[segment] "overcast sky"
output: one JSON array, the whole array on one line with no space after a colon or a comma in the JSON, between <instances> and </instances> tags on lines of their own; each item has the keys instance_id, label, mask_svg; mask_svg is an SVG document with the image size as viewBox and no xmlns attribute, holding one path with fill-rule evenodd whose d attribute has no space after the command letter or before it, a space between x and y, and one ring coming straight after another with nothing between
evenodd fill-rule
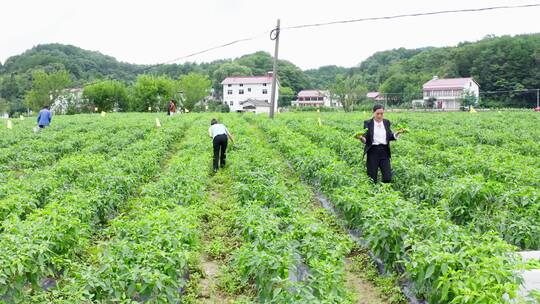
<instances>
[{"instance_id":1,"label":"overcast sky","mask_svg":"<svg viewBox=\"0 0 540 304\"><path fill-rule=\"evenodd\" d=\"M0 2L0 61L4 62L10 56L19 54L35 45L54 42L75 45L85 49L98 51L126 62L146 64L163 62L230 41L264 33L256 40L234 45L187 59L198 62L224 58L232 58L260 50L273 52L273 44L266 33L274 26L277 18L281 18L282 26L337 20L463 8L540 3L540 0L415 0L401 1L378 0L374 1L346 0L198 0L189 1L155 0L150 1L78 0L52 0L46 1L8 0ZM475 41L489 34L502 35L540 32L540 7L532 8L408 18L386 21L374 21L314 28L283 31L280 43L280 58L289 60L304 69L333 64L350 67L356 65L377 51L401 47L412 48L428 46L451 46L463 41Z\"/></svg>"}]
</instances>

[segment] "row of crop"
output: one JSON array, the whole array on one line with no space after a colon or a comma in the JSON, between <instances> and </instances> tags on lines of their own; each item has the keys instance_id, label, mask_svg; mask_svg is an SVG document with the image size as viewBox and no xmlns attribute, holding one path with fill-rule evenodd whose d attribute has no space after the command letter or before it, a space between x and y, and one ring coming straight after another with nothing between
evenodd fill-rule
<instances>
[{"instance_id":1,"label":"row of crop","mask_svg":"<svg viewBox=\"0 0 540 304\"><path fill-rule=\"evenodd\" d=\"M46 165L53 162L64 154L70 153L78 150L84 142L81 137L90 130L98 129L101 124L99 120L92 121L81 117L75 122L72 117L63 117L50 127L35 133L31 130L33 126L25 122L21 122L20 126L15 127L11 130L5 130L2 132L4 136L1 141L0 150L0 161L3 165L0 169L4 171L14 170L19 171L29 168L34 168Z\"/></svg>"},{"instance_id":2,"label":"row of crop","mask_svg":"<svg viewBox=\"0 0 540 304\"><path fill-rule=\"evenodd\" d=\"M94 165L105 162L118 154L123 150L143 140L153 132L154 128L150 127L135 129L136 121L126 122L123 129L119 129L111 124L107 127L100 128L78 135L81 145L78 151L66 155L60 160L48 166L27 171L23 175L6 179L6 182L0 185L0 222L9 216L23 216L34 209L43 207L49 201L61 196L74 185L73 181L74 175L83 176L92 172Z\"/></svg>"},{"instance_id":3,"label":"row of crop","mask_svg":"<svg viewBox=\"0 0 540 304\"><path fill-rule=\"evenodd\" d=\"M344 258L351 248L346 238L342 238L320 221L309 211L313 193L295 177L291 176L288 167L245 121L234 121L231 127L237 131L238 140L230 157L230 171L232 175L231 192L239 206L236 216L237 233L243 241L239 248L233 252L232 266L239 274L244 284L253 284L258 294L259 301L274 303L347 303L350 299L344 284Z\"/></svg>"},{"instance_id":4,"label":"row of crop","mask_svg":"<svg viewBox=\"0 0 540 304\"><path fill-rule=\"evenodd\" d=\"M208 145L201 141L201 137L205 135L206 124L197 123L188 130L179 148L157 180L142 186L140 195L130 200L127 212L111 221L108 226L101 234L102 241L90 247L81 260L71 262L68 269L53 291L39 293L32 299L44 302L69 303L88 301L109 302L132 301L178 303L182 301L182 295L189 280L189 270L196 267L200 246L199 210L207 199L206 188L210 162L209 153L205 153Z\"/></svg>"},{"instance_id":5,"label":"row of crop","mask_svg":"<svg viewBox=\"0 0 540 304\"><path fill-rule=\"evenodd\" d=\"M119 155L101 163L85 162L84 167L93 168L79 175L76 169L70 177L71 188L41 209L36 210L28 215L24 220L14 217L4 221L4 230L0 237L0 297L13 301L19 298L31 287L41 286L43 279L56 277L60 275L70 260L82 253L99 227L116 214L115 210L121 210L129 197L135 194L139 186L144 184L159 172L160 162L165 156L169 146L183 134L184 129L172 124L155 131L149 138L124 149Z\"/></svg>"},{"instance_id":6,"label":"row of crop","mask_svg":"<svg viewBox=\"0 0 540 304\"><path fill-rule=\"evenodd\" d=\"M417 295L435 303L502 303L505 296L515 297L521 280L518 274L519 264L514 248L493 234L473 233L446 220L446 214L435 208L423 208L405 199L387 185L373 185L366 176L357 174L349 164L339 160L337 154L328 148L315 146L307 137L289 130L284 123L252 118L267 134L270 141L285 155L290 159L295 169L317 185L330 199L348 221L351 227L360 231L368 247L389 266L403 271L406 276L413 281Z\"/></svg>"},{"instance_id":7,"label":"row of crop","mask_svg":"<svg viewBox=\"0 0 540 304\"><path fill-rule=\"evenodd\" d=\"M104 118L96 116L79 115L75 116L59 116L51 126L36 133L32 132L32 126L22 121L23 126L8 130L1 130L0 149L0 172L5 173L12 171L18 176L28 168L42 168L50 165L62 157L85 149L90 152L103 153L114 152L110 145L111 143L120 144L120 141L130 142L130 138L137 138L145 128L155 127L155 115L135 114L128 117L117 115L111 115Z\"/></svg>"},{"instance_id":8,"label":"row of crop","mask_svg":"<svg viewBox=\"0 0 540 304\"><path fill-rule=\"evenodd\" d=\"M493 230L498 232L505 240L524 249L540 249L540 226L538 222L540 215L540 192L534 183L503 178L505 174L500 174L498 178L477 167L472 163L470 167L452 165L447 162L429 165L415 158L414 144L403 143L399 150L400 156L396 157L395 163L396 182L395 186L406 195L411 198L431 205L438 204L444 207L449 213L452 220L459 224L472 226L481 231ZM516 173L519 169L513 167L512 161L492 162L490 171L499 171L506 170ZM523 172L523 179L529 179L529 175ZM457 162L461 162L454 153L453 159ZM468 155L461 154L466 160ZM460 171L458 167L463 167Z\"/></svg>"},{"instance_id":9,"label":"row of crop","mask_svg":"<svg viewBox=\"0 0 540 304\"><path fill-rule=\"evenodd\" d=\"M540 186L540 182L533 177L540 174L540 166L533 156L537 155L534 151L540 147L537 143L540 139L540 135L535 136L524 126L519 130L510 131L505 128L508 123L502 120L495 123L491 121L490 126L484 126L466 125L470 120L477 121L477 117L464 116L459 126L446 121L444 115L431 120L427 117L419 117L417 121L407 116L398 116L393 123L398 125L405 121L409 124L410 133L405 141L394 146L399 157L400 149L404 147L406 155L414 158L419 164L445 167L446 170L433 171L447 175L480 173L491 179L506 183ZM478 135L495 130L504 137L504 142L515 142L517 146L524 147L525 142L531 142L532 146L528 147L526 154L521 153L512 146L501 146L486 144L475 137L461 134L457 131L464 129ZM363 120L347 116L324 119L324 123L340 129L352 135L362 128ZM303 116L302 119L315 120L315 116Z\"/></svg>"},{"instance_id":10,"label":"row of crop","mask_svg":"<svg viewBox=\"0 0 540 304\"><path fill-rule=\"evenodd\" d=\"M487 180L483 177L478 175L452 176L447 170L450 164L440 167L436 170L428 164L418 162L412 154L417 153L417 147L413 144L408 143L408 137L401 141L395 155L393 164L395 176L395 182L393 186L405 194L407 198L427 202L428 207L438 205L448 212L450 219L459 225L469 225L480 231L495 231L508 242L525 249L535 249L540 248L540 226L537 219L540 218L540 195L538 191L530 186L523 185L511 187L495 181ZM356 140L347 132L341 132L331 127L323 126L318 126L305 120L286 119L287 125L307 136L320 145L328 147L336 151L341 159L354 166L360 171L364 171L365 158L362 154L363 145ZM408 149L409 153L404 153L404 149Z\"/></svg>"},{"instance_id":11,"label":"row of crop","mask_svg":"<svg viewBox=\"0 0 540 304\"><path fill-rule=\"evenodd\" d=\"M11 179L16 179L23 175L31 174L39 170L46 171L53 164L64 157L77 153L113 153L134 140L143 137L145 132L153 125L151 124L146 127L141 127L139 119L125 118L112 120L90 121L83 119L67 117L63 117L59 122L60 126L48 128L36 134L26 129L15 129L5 134L6 139L19 139L18 144L9 142L4 145L0 146L0 172L6 176L6 180ZM11 188L0 188L0 199L4 191Z\"/></svg>"},{"instance_id":12,"label":"row of crop","mask_svg":"<svg viewBox=\"0 0 540 304\"><path fill-rule=\"evenodd\" d=\"M540 226L537 221L540 216L540 192L534 187L534 183L527 183L533 175L521 173L522 181L510 180L503 172L519 173L513 165L521 162L499 155L505 152L481 154L452 153L451 151L440 151L430 145L422 149L422 153L418 152L418 144L414 142L414 137L410 139L407 134L396 146L393 165L395 174L395 182L393 186L405 194L408 198L424 202L430 206L439 205L444 208L455 223L462 225L469 225L480 231L495 231L508 242L524 249L540 249ZM365 165L358 142L351 137L352 132L340 132L328 127L312 128L295 120L288 123L292 126L302 129L303 133L319 141L325 140L325 144L340 153L340 157L350 163L361 168ZM486 155L480 163L474 161L479 155ZM496 157L500 160L489 162L484 159L492 159ZM535 167L524 167L524 170L535 170ZM469 150L476 149L470 146Z\"/></svg>"},{"instance_id":13,"label":"row of crop","mask_svg":"<svg viewBox=\"0 0 540 304\"><path fill-rule=\"evenodd\" d=\"M35 139L35 135L32 131L36 124L34 119L16 120L12 119L11 122L12 129L7 129L8 121L3 119L0 122L0 147L13 146L25 141L30 141ZM51 133L55 134L62 131L64 129L70 127L71 123L67 120L63 120L55 124L55 125Z\"/></svg>"},{"instance_id":14,"label":"row of crop","mask_svg":"<svg viewBox=\"0 0 540 304\"><path fill-rule=\"evenodd\" d=\"M537 144L540 140L540 131L530 127L540 123L540 117L532 112L518 112L512 113L505 112L501 113L479 113L475 114L463 113L387 113L387 117L396 124L407 124L415 134L415 138L421 145L431 145L435 143L440 146L442 150L450 147L478 145L488 145L496 148L513 151L524 156L534 156L540 154L540 148ZM323 121L353 122L359 128L364 120L369 119L371 115L367 113L346 115L342 114L324 113ZM303 115L310 116L308 113Z\"/></svg>"}]
</instances>

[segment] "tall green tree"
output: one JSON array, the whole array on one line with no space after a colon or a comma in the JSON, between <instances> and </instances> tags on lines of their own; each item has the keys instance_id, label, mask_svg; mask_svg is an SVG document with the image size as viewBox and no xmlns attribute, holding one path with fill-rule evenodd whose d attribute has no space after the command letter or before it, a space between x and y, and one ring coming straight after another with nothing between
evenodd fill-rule
<instances>
[{"instance_id":1,"label":"tall green tree","mask_svg":"<svg viewBox=\"0 0 540 304\"><path fill-rule=\"evenodd\" d=\"M421 87L431 77L426 74L412 74L396 73L391 76L380 86L379 91L387 95L387 102L394 104L399 104L404 102L409 103L414 99L421 99L422 95Z\"/></svg>"},{"instance_id":2,"label":"tall green tree","mask_svg":"<svg viewBox=\"0 0 540 304\"><path fill-rule=\"evenodd\" d=\"M25 95L27 91L30 87L30 81L26 74L18 75L13 73L4 77L0 77L0 97L3 101L4 106L2 110L7 113L11 116L16 112L26 112L26 106L24 102Z\"/></svg>"},{"instance_id":3,"label":"tall green tree","mask_svg":"<svg viewBox=\"0 0 540 304\"><path fill-rule=\"evenodd\" d=\"M5 99L1 97L0 98L0 114L2 114L8 112L10 110L10 106L8 101Z\"/></svg>"},{"instance_id":4,"label":"tall green tree","mask_svg":"<svg viewBox=\"0 0 540 304\"><path fill-rule=\"evenodd\" d=\"M294 99L296 95L293 89L288 87L280 87L279 90L279 95L278 106L280 107L284 107L289 106L291 105L291 101L294 100Z\"/></svg>"},{"instance_id":5,"label":"tall green tree","mask_svg":"<svg viewBox=\"0 0 540 304\"><path fill-rule=\"evenodd\" d=\"M211 85L211 80L205 75L200 74L196 73L192 73L180 77L180 87L183 92L183 106L190 111L192 111L196 103L203 100L210 93Z\"/></svg>"},{"instance_id":6,"label":"tall green tree","mask_svg":"<svg viewBox=\"0 0 540 304\"><path fill-rule=\"evenodd\" d=\"M128 103L129 99L128 95L128 91L124 83L116 80L108 80L84 87L83 98L94 107L98 107L98 109L105 111L110 111L114 109L119 109L120 111L124 111L128 109Z\"/></svg>"},{"instance_id":7,"label":"tall green tree","mask_svg":"<svg viewBox=\"0 0 540 304\"><path fill-rule=\"evenodd\" d=\"M131 96L129 106L130 111L146 111L150 107L154 110L166 111L170 99L178 100L178 94L180 89L179 82L167 76L157 76L144 74L139 76L136 82L131 89Z\"/></svg>"},{"instance_id":8,"label":"tall green tree","mask_svg":"<svg viewBox=\"0 0 540 304\"><path fill-rule=\"evenodd\" d=\"M337 75L336 79L334 84L330 86L330 92L333 98L340 102L342 105L344 110L348 112L353 110L354 106L364 99L368 91L366 86L364 82L361 78L357 76L347 77L343 75Z\"/></svg>"},{"instance_id":9,"label":"tall green tree","mask_svg":"<svg viewBox=\"0 0 540 304\"><path fill-rule=\"evenodd\" d=\"M46 105L49 105L60 96L65 88L70 85L71 81L69 73L65 70L60 70L55 72L47 73L41 70L37 70L32 73L32 86L30 91L25 95L25 101L28 107L36 111Z\"/></svg>"}]
</instances>

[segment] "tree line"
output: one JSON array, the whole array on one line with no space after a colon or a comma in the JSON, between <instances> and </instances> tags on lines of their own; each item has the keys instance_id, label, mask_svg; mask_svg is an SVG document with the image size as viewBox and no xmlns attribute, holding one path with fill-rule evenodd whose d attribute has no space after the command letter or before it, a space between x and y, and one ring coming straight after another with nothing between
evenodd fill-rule
<instances>
[{"instance_id":1,"label":"tree line","mask_svg":"<svg viewBox=\"0 0 540 304\"><path fill-rule=\"evenodd\" d=\"M304 71L289 61L279 60L278 67L281 86L279 105L287 107L301 89L327 89L350 110L363 103L368 103L364 94L369 91L376 91L393 96L389 101L397 105L408 105L414 99L421 98L421 85L436 75L440 78L451 77L473 77L480 85L482 91L517 91L486 96L480 101L486 106L530 107L535 103L535 95L518 91L527 88L540 88L540 34L497 37L487 36L478 42L464 42L454 47L407 49L402 48L375 53L355 67L325 66ZM151 66L124 63L98 52L84 50L74 46L58 44L38 45L20 55L8 58L0 68L0 111L17 112L25 111L27 107L34 108L41 102L46 102L59 93L58 84L68 87L85 87L86 97L100 107L131 111L137 111L160 106L164 99L178 98L181 90L188 94L189 89L182 89L182 77L204 83L204 91L213 89L215 98L219 100L222 94L221 81L229 76L246 76L263 75L272 69L272 56L265 52L258 52L233 59L218 60L207 63L196 63L170 64ZM196 103L190 99L185 106L195 108ZM188 80L184 80L183 87L192 87Z\"/></svg>"}]
</instances>

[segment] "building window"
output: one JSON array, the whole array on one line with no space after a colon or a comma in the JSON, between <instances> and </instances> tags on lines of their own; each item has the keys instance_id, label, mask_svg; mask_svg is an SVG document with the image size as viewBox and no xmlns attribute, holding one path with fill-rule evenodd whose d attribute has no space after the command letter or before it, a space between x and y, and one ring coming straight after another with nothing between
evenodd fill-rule
<instances>
[{"instance_id":1,"label":"building window","mask_svg":"<svg viewBox=\"0 0 540 304\"><path fill-rule=\"evenodd\" d=\"M240 87L243 87L243 84L239 84Z\"/></svg>"},{"instance_id":2,"label":"building window","mask_svg":"<svg viewBox=\"0 0 540 304\"><path fill-rule=\"evenodd\" d=\"M228 90L227 93L228 95L232 95L233 94L233 90Z\"/></svg>"},{"instance_id":3,"label":"building window","mask_svg":"<svg viewBox=\"0 0 540 304\"><path fill-rule=\"evenodd\" d=\"M244 94L244 90L242 89L240 89L239 92L239 94Z\"/></svg>"},{"instance_id":4,"label":"building window","mask_svg":"<svg viewBox=\"0 0 540 304\"><path fill-rule=\"evenodd\" d=\"M228 87L231 87L232 85L233 84L228 84Z\"/></svg>"},{"instance_id":5,"label":"building window","mask_svg":"<svg viewBox=\"0 0 540 304\"><path fill-rule=\"evenodd\" d=\"M233 106L234 104L234 102L232 101L230 101L230 106Z\"/></svg>"},{"instance_id":6,"label":"building window","mask_svg":"<svg viewBox=\"0 0 540 304\"><path fill-rule=\"evenodd\" d=\"M262 94L267 94L267 89L263 89L262 92Z\"/></svg>"},{"instance_id":7,"label":"building window","mask_svg":"<svg viewBox=\"0 0 540 304\"><path fill-rule=\"evenodd\" d=\"M264 85L266 88L267 84L268 83L263 83L263 87Z\"/></svg>"},{"instance_id":8,"label":"building window","mask_svg":"<svg viewBox=\"0 0 540 304\"><path fill-rule=\"evenodd\" d=\"M317 100L319 101L323 101L323 97L318 97Z\"/></svg>"},{"instance_id":9,"label":"building window","mask_svg":"<svg viewBox=\"0 0 540 304\"><path fill-rule=\"evenodd\" d=\"M251 92L251 88L246 89L249 91L247 92Z\"/></svg>"}]
</instances>

